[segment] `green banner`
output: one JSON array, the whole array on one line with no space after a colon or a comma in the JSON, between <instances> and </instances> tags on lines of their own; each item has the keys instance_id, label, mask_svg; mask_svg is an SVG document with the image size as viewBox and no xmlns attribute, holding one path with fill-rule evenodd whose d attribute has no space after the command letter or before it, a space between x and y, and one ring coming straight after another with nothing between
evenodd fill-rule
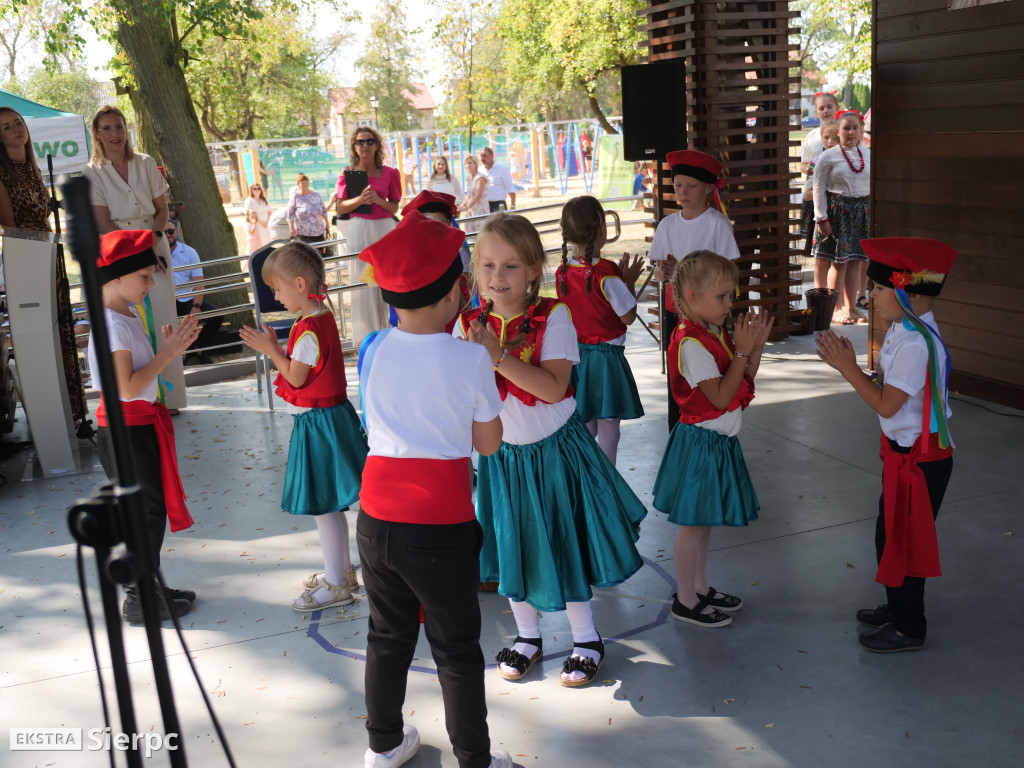
<instances>
[{"instance_id":1,"label":"green banner","mask_svg":"<svg viewBox=\"0 0 1024 768\"><path fill-rule=\"evenodd\" d=\"M633 195L634 161L626 160L623 156L623 138L621 134L610 134L600 136L597 149L598 175L596 187L596 196L600 199ZM630 209L632 204L629 200L617 203L602 204L605 208L620 209Z\"/></svg>"}]
</instances>

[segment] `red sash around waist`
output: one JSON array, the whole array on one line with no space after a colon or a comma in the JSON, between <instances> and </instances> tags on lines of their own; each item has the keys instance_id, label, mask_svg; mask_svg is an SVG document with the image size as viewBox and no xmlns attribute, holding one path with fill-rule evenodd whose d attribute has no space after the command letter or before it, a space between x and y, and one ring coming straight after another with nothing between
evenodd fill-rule
<instances>
[{"instance_id":1,"label":"red sash around waist","mask_svg":"<svg viewBox=\"0 0 1024 768\"><path fill-rule=\"evenodd\" d=\"M463 523L475 519L468 460L464 458L447 460L436 459L392 458L371 455L367 457L363 472L360 496L360 508L374 518L395 522L437 525Z\"/></svg>"},{"instance_id":2,"label":"red sash around waist","mask_svg":"<svg viewBox=\"0 0 1024 768\"><path fill-rule=\"evenodd\" d=\"M887 437L882 433L880 456L883 462L884 517L886 541L876 576L877 582L889 587L901 587L906 577L935 577L941 574L936 527L924 473L918 465L923 462L937 461L952 456L952 448L939 448L934 436L926 432L918 437L908 453L902 453L893 449Z\"/></svg>"},{"instance_id":3,"label":"red sash around waist","mask_svg":"<svg viewBox=\"0 0 1024 768\"><path fill-rule=\"evenodd\" d=\"M177 460L173 425L167 408L162 404L137 400L133 401L122 401L121 405L126 425L131 426L153 425L160 456L160 469L164 500L172 533L193 526L193 521L185 504L185 496L180 477ZM103 427L108 426L104 402L102 398L96 412L97 424Z\"/></svg>"}]
</instances>

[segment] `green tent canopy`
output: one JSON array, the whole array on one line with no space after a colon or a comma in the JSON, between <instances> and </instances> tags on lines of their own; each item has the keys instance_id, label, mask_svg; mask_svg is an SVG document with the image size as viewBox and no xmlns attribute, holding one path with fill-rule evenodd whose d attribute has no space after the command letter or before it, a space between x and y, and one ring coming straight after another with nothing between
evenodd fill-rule
<instances>
[{"instance_id":1,"label":"green tent canopy","mask_svg":"<svg viewBox=\"0 0 1024 768\"><path fill-rule=\"evenodd\" d=\"M47 173L46 154L52 155L54 174L70 173L82 170L88 162L91 149L82 116L54 109L0 89L0 108L9 107L23 116L30 132L37 162L43 173Z\"/></svg>"}]
</instances>

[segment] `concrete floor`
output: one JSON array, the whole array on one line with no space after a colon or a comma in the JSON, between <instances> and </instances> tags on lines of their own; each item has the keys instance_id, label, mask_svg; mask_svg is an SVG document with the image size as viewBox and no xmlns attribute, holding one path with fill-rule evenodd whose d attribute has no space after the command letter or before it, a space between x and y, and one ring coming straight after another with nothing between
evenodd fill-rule
<instances>
[{"instance_id":1,"label":"concrete floor","mask_svg":"<svg viewBox=\"0 0 1024 768\"><path fill-rule=\"evenodd\" d=\"M1024 572L1019 523L1024 482L1021 412L955 397L951 425L958 447L956 466L939 520L944 576L928 584L930 631L927 650L880 656L859 649L854 611L885 601L874 579L873 527L880 482L876 418L829 368L815 359L810 336L769 345L741 439L762 507L761 519L747 528L714 531L710 564L714 586L741 595L747 603L730 627L707 630L667 619L673 586L672 525L653 511L644 522L639 545L647 565L627 583L595 594L594 610L600 632L609 640L606 662L594 684L574 691L556 684L571 639L563 613L543 617L546 658L522 683L487 676L492 744L510 750L518 766L1008 766L1024 764L1020 700L1024 622L1016 602ZM365 602L307 617L289 610L303 576L321 567L313 522L282 514L278 507L291 422L283 411L268 412L251 379L189 388L189 409L175 420L182 472L196 526L167 538L163 570L170 584L196 589L201 596L183 623L186 641L240 766L360 766L364 750L363 667L367 612ZM100 484L103 472L22 482L27 451L0 463L7 484L0 488L0 718L7 727L103 727L97 680L84 621L65 509ZM667 432L659 356L643 330L630 329L629 356L649 415L623 426L618 467L647 503ZM409 679L405 721L419 728L423 745L409 767L454 768L433 663L424 640ZM193 766L226 765L173 630L163 630L187 756ZM125 627L140 730L161 730L144 632ZM516 634L506 601L495 594L481 594L484 651L488 660ZM105 754L86 752L0 752L2 767L105 765ZM91 606L99 610L94 564L87 553ZM863 350L867 331L845 328Z\"/></svg>"}]
</instances>

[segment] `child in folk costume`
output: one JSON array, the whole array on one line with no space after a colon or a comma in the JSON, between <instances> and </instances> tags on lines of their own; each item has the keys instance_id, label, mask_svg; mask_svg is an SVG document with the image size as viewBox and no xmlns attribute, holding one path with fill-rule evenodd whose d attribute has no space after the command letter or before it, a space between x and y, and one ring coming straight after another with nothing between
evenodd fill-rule
<instances>
[{"instance_id":1,"label":"child in folk costume","mask_svg":"<svg viewBox=\"0 0 1024 768\"><path fill-rule=\"evenodd\" d=\"M606 242L607 234L603 208L598 200L590 195L570 199L562 209L561 226L563 240L561 265L556 272L557 297L569 308L579 344L580 364L573 367L570 383L575 393L577 412L612 464L616 462L621 420L640 418L644 413L631 370L624 353L626 329L636 318L637 306L634 294L636 280L643 267L642 258L625 254L618 263L601 258L601 249Z\"/></svg>"},{"instance_id":2,"label":"child in folk costume","mask_svg":"<svg viewBox=\"0 0 1024 768\"><path fill-rule=\"evenodd\" d=\"M292 242L273 251L262 267L263 280L274 289L275 298L290 311L301 315L290 331L286 350L279 347L275 330L266 324L262 332L244 325L239 331L244 344L271 358L280 373L274 383L293 420L282 506L290 514L315 516L326 569L303 580L304 592L291 604L294 611L308 612L350 604L358 584L350 555L349 528L344 511L358 499L366 446L357 414L348 399L346 376L338 329L332 310L327 306L326 283L323 260L318 252L304 243Z\"/></svg>"},{"instance_id":3,"label":"child in folk costume","mask_svg":"<svg viewBox=\"0 0 1024 768\"><path fill-rule=\"evenodd\" d=\"M668 353L670 387L680 412L679 422L672 428L654 486L654 507L679 526L674 546L677 588L670 614L676 619L706 627L720 627L732 622L729 612L742 608L742 599L709 587L706 571L711 528L719 525L742 526L756 519L759 507L737 437L742 424L742 411L754 397L754 380L774 319L765 324L751 312L736 318L732 339L723 326L730 311L739 272L734 262L710 251L697 251L676 265L671 287L683 319L673 333Z\"/></svg>"},{"instance_id":4,"label":"child in folk costume","mask_svg":"<svg viewBox=\"0 0 1024 768\"><path fill-rule=\"evenodd\" d=\"M479 644L481 620L478 598L480 527L475 518L466 460L474 448L484 455L498 449L501 440L500 401L488 355L479 346L457 342L443 328L457 312L462 297L458 284L463 268L459 252L464 234L411 210L393 231L363 250L359 257L370 264L384 301L398 310L400 325L366 337L360 351L360 381L370 449L364 472L357 529L364 582L370 606L365 685L369 745L365 766L400 766L417 752L420 737L413 726L402 724L408 671L419 635L420 606L444 699L446 725L460 768L512 768L512 759L505 750L490 750L484 680L484 658Z\"/></svg>"},{"instance_id":5,"label":"child in folk costume","mask_svg":"<svg viewBox=\"0 0 1024 768\"><path fill-rule=\"evenodd\" d=\"M623 582L642 566L634 532L647 511L590 436L577 414L569 383L570 369L579 356L575 330L565 305L538 296L545 256L537 229L521 215L498 213L486 219L473 254L474 278L486 306L463 314L453 334L484 346L490 356L504 402L501 416L504 432L500 451L481 460L478 477L477 514L484 531L481 565L481 580L499 582L498 592L510 599L518 633L513 645L498 653L498 674L506 680L520 679L543 654L538 613L566 610L573 635L573 647L558 677L562 685L577 688L594 679L606 652L595 627L590 604L592 586L607 587Z\"/></svg>"},{"instance_id":6,"label":"child in folk costume","mask_svg":"<svg viewBox=\"0 0 1024 768\"><path fill-rule=\"evenodd\" d=\"M866 317L857 305L867 259L860 247L860 241L867 237L869 225L870 149L861 145L864 118L856 111L848 110L839 114L839 145L822 152L815 164L813 185L814 213L817 228L812 253L816 258L831 261L827 276L827 288L840 291L833 321L844 324L867 323ZM816 275L820 269L816 260Z\"/></svg>"},{"instance_id":7,"label":"child in folk costume","mask_svg":"<svg viewBox=\"0 0 1024 768\"><path fill-rule=\"evenodd\" d=\"M655 262L654 279L661 281L670 281L677 258L695 251L705 249L732 259L739 259L740 253L733 234L731 222L725 213L717 191L723 186L723 170L721 164L709 154L696 150L681 150L668 153L666 158L671 170L673 189L680 210L663 218L656 230L648 256ZM677 309L671 290L666 290L662 337L663 350L678 321ZM669 386L668 413L670 429L678 420L679 415Z\"/></svg>"},{"instance_id":8,"label":"child in folk costume","mask_svg":"<svg viewBox=\"0 0 1024 768\"><path fill-rule=\"evenodd\" d=\"M97 267L102 284L104 315L116 380L141 492L141 506L145 516L153 568L158 570L165 531L169 520L172 531L184 530L192 525L178 471L173 425L167 408L158 401L158 374L179 357L198 337L199 329L193 315L184 316L173 330L169 324L162 329L162 341L156 354L134 306L142 304L154 283L153 275L158 262L154 249L154 233L148 230L116 230L102 236ZM99 450L105 473L112 478L116 470L105 405L101 398L97 413ZM190 590L168 589L161 603L161 619L184 615L190 610L197 594ZM143 620L137 585L129 585L122 608L125 621L136 623ZM87 354L89 370L93 372L96 388L101 387L95 336L90 336Z\"/></svg>"},{"instance_id":9,"label":"child in folk costume","mask_svg":"<svg viewBox=\"0 0 1024 768\"><path fill-rule=\"evenodd\" d=\"M803 188L803 204L801 226L801 233L805 238L805 244L804 253L810 255L815 232L813 198L814 168L822 152L839 144L838 121L830 120L821 124L819 145L821 149L806 165L806 176ZM814 282L815 288L825 288L827 284L827 275L831 262L825 258L815 260Z\"/></svg>"},{"instance_id":10,"label":"child in folk costume","mask_svg":"<svg viewBox=\"0 0 1024 768\"><path fill-rule=\"evenodd\" d=\"M880 417L883 484L875 535L876 554L879 564L876 580L885 586L888 604L856 612L857 621L874 629L859 637L860 644L873 652L911 651L924 647L927 625L924 610L925 577L940 576L939 557L935 520L952 472L952 443L948 431L948 380L950 360L931 311L932 299L939 294L957 254L948 244L926 238L867 238L860 243L869 258L868 269L876 311L891 324L878 355L878 381L859 369L851 342L828 331L818 335L818 355L842 375Z\"/></svg>"}]
</instances>

